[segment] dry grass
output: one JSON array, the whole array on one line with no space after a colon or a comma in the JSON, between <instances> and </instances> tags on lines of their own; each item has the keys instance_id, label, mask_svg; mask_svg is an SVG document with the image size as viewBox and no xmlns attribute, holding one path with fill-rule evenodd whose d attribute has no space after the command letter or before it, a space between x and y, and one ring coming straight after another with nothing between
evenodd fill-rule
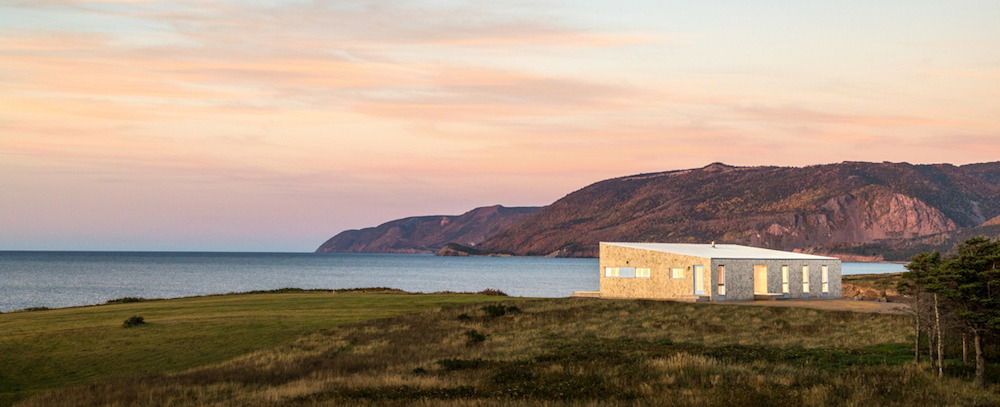
<instances>
[{"instance_id":1,"label":"dry grass","mask_svg":"<svg viewBox=\"0 0 1000 407\"><path fill-rule=\"evenodd\" d=\"M585 299L555 299L517 302L519 310L494 317L480 305L459 306L344 326L307 336L291 344L210 366L173 374L117 378L46 394L26 401L25 406L161 405L166 406L337 406L348 405L463 406L581 405L585 406L680 405L686 406L745 405L805 406L878 405L997 405L1000 400L994 389L976 390L966 381L953 378L938 380L920 367L909 365L909 320L906 316L760 307L719 306L665 302ZM474 330L487 336L484 341L474 341L467 333Z\"/></svg>"}]
</instances>

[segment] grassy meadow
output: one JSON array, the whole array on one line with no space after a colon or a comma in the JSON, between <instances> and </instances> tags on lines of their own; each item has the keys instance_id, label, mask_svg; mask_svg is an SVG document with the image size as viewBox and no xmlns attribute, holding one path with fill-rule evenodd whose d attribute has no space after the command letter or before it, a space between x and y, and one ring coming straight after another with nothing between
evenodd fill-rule
<instances>
[{"instance_id":1,"label":"grassy meadow","mask_svg":"<svg viewBox=\"0 0 1000 407\"><path fill-rule=\"evenodd\" d=\"M0 406L12 404L28 396L62 386L115 377L171 372L219 363L236 357L290 343L310 333L336 326L460 304L494 301L503 297L462 294L415 294L314 291L293 291L285 293L268 293L221 295L0 314ZM133 328L122 328L123 321L132 316L142 316L148 324Z\"/></svg>"},{"instance_id":2,"label":"grassy meadow","mask_svg":"<svg viewBox=\"0 0 1000 407\"><path fill-rule=\"evenodd\" d=\"M385 295L370 298L329 295L326 304L337 309L367 302L345 318L336 309L315 311L316 317L301 318L313 325L299 328L296 341L274 338L255 350L245 347L190 369L141 369L100 376L88 384L68 386L24 400L23 406L161 405L166 406L293 406L394 405L432 406L607 405L722 405L829 406L1000 405L994 377L990 389L976 389L963 377L936 378L925 366L912 366L910 318L906 316L771 307L725 306L654 301L579 298L477 303L502 297L463 296ZM135 312L148 316L151 326L124 330L111 321L100 336L125 338L123 343L154 343L179 350L192 344L183 334L165 342L155 325L188 325L181 310L158 315L152 311L171 302L158 302L143 310L124 309L111 320L118 321ZM323 301L323 294L302 295L233 296L236 303L273 301L257 312L294 315L310 309L310 305L293 306L284 302ZM237 335L226 329L216 333L225 337L258 336L257 331L301 323L279 317L262 322L250 316ZM397 315L348 324L350 318L375 317L377 304L393 307ZM197 325L205 329L213 323L208 317ZM204 335L199 340L221 340Z\"/></svg>"}]
</instances>

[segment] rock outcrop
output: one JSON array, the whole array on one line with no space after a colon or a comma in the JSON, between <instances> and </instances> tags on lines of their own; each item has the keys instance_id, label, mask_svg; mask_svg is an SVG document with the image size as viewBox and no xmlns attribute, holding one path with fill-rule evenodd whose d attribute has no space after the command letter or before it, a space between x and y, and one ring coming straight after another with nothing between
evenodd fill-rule
<instances>
[{"instance_id":1,"label":"rock outcrop","mask_svg":"<svg viewBox=\"0 0 1000 407\"><path fill-rule=\"evenodd\" d=\"M983 223L981 226L1000 226L1000 216L997 216Z\"/></svg>"}]
</instances>

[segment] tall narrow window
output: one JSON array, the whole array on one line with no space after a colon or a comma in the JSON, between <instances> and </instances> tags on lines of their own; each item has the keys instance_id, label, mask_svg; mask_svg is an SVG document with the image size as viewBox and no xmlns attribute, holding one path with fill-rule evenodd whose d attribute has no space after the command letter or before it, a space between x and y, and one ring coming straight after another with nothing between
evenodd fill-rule
<instances>
[{"instance_id":1,"label":"tall narrow window","mask_svg":"<svg viewBox=\"0 0 1000 407\"><path fill-rule=\"evenodd\" d=\"M803 265L802 268L803 293L803 297L808 298L809 294L809 269L807 265Z\"/></svg>"},{"instance_id":2,"label":"tall narrow window","mask_svg":"<svg viewBox=\"0 0 1000 407\"><path fill-rule=\"evenodd\" d=\"M825 297L829 292L829 283L828 266L825 265L821 266L822 274L822 292Z\"/></svg>"},{"instance_id":3,"label":"tall narrow window","mask_svg":"<svg viewBox=\"0 0 1000 407\"><path fill-rule=\"evenodd\" d=\"M789 268L786 264L781 267L782 275L782 292L786 298L789 296Z\"/></svg>"},{"instance_id":4,"label":"tall narrow window","mask_svg":"<svg viewBox=\"0 0 1000 407\"><path fill-rule=\"evenodd\" d=\"M720 297L726 295L725 276L725 265L718 265L718 294Z\"/></svg>"}]
</instances>

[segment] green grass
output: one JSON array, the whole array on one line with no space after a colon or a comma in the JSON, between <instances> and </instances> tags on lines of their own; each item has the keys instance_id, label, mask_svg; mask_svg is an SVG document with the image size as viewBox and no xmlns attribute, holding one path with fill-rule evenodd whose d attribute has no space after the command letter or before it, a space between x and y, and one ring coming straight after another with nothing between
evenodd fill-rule
<instances>
[{"instance_id":1,"label":"green grass","mask_svg":"<svg viewBox=\"0 0 1000 407\"><path fill-rule=\"evenodd\" d=\"M974 389L963 371L952 371L943 379L912 363L910 319L906 316L784 308L626 300L573 298L502 302L504 313L496 306L469 304L349 324L309 334L289 343L215 364L175 373L105 378L87 385L64 388L25 401L24 406L168 405L173 406L357 406L378 405L452 406L686 405L695 406L733 405L814 406L865 405L898 406L931 405L1000 405L993 374L989 389Z\"/></svg>"},{"instance_id":2,"label":"green grass","mask_svg":"<svg viewBox=\"0 0 1000 407\"><path fill-rule=\"evenodd\" d=\"M83 383L110 377L178 371L222 362L238 356L288 343L312 332L341 325L449 306L503 300L504 297L462 294L407 294L352 292L294 291L285 293L243 294L197 297L0 314L0 405L10 405L28 396L66 385ZM123 321L132 316L142 316L147 324L130 328L122 328Z\"/></svg>"}]
</instances>

